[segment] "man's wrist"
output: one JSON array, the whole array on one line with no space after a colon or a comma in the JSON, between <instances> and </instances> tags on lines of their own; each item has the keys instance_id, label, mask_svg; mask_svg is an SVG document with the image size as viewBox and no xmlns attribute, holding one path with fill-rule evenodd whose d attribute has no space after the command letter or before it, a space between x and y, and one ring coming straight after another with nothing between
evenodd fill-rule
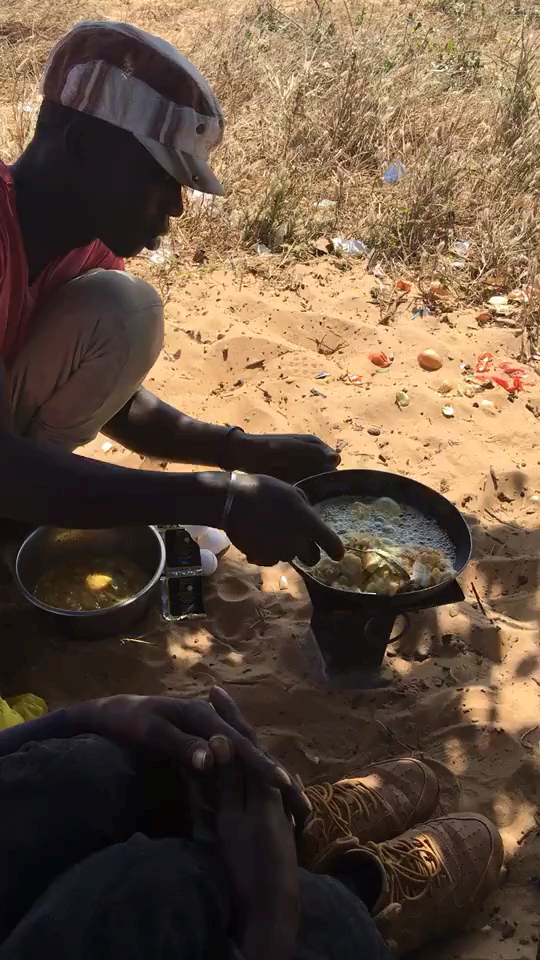
<instances>
[{"instance_id":1,"label":"man's wrist","mask_svg":"<svg viewBox=\"0 0 540 960\"><path fill-rule=\"evenodd\" d=\"M227 431L226 435L223 440L219 465L223 470L230 471L237 469L243 469L245 465L245 456L250 443L250 437L240 426L231 426Z\"/></svg>"}]
</instances>

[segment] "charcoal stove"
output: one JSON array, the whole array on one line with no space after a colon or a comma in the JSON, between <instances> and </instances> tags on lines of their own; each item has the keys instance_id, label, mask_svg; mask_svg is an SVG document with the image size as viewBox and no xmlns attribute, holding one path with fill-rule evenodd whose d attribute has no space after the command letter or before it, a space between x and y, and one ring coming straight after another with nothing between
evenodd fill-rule
<instances>
[{"instance_id":1,"label":"charcoal stove","mask_svg":"<svg viewBox=\"0 0 540 960\"><path fill-rule=\"evenodd\" d=\"M302 644L307 655L323 678L341 686L377 686L387 646L402 636L408 623L408 614L462 601L465 595L456 579L422 589L399 593L392 597L365 593L353 593L327 586L316 580L307 570L295 565L306 585L313 608L309 630ZM465 520L457 508L439 493L410 478L380 471L358 470L343 470L312 477L298 484L313 505L329 498L354 495L361 498L389 497L400 503L414 507L439 525L451 540L455 553L454 567L457 575L463 572L471 556L472 542L470 531ZM405 628L396 631L400 618L405 620Z\"/></svg>"}]
</instances>

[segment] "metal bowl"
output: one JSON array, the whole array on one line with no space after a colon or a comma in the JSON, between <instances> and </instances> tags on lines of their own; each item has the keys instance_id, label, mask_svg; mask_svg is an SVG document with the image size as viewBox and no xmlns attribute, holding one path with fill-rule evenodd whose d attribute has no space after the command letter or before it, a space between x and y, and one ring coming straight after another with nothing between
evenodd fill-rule
<instances>
[{"instance_id":1,"label":"metal bowl","mask_svg":"<svg viewBox=\"0 0 540 960\"><path fill-rule=\"evenodd\" d=\"M15 571L19 588L27 600L46 614L58 627L72 636L89 639L105 638L125 634L147 613L154 598L159 595L159 580L165 565L165 547L159 531L154 526L130 526L110 529L70 530L48 527L39 527L26 538L18 552ZM93 611L71 611L49 606L35 597L34 592L40 576L53 565L95 556L103 557L105 555L122 555L135 562L149 578L144 588L131 598L109 607Z\"/></svg>"}]
</instances>

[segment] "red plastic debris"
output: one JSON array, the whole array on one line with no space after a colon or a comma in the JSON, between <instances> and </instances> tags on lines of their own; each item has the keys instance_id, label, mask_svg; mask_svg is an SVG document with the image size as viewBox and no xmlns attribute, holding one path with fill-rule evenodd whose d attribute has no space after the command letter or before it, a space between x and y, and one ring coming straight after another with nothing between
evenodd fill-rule
<instances>
[{"instance_id":1,"label":"red plastic debris","mask_svg":"<svg viewBox=\"0 0 540 960\"><path fill-rule=\"evenodd\" d=\"M382 368L386 368L390 367L393 361L393 357L389 357L385 352L382 351L369 354L368 358L374 365Z\"/></svg>"},{"instance_id":2,"label":"red plastic debris","mask_svg":"<svg viewBox=\"0 0 540 960\"><path fill-rule=\"evenodd\" d=\"M476 373L484 373L488 370L490 365L493 360L493 355L487 351L480 354L477 359L476 369Z\"/></svg>"}]
</instances>

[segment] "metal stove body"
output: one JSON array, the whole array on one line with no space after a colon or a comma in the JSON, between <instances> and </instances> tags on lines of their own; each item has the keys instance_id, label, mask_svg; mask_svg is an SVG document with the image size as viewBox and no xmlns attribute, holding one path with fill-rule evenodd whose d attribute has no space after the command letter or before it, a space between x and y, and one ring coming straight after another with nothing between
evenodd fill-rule
<instances>
[{"instance_id":1,"label":"metal stove body","mask_svg":"<svg viewBox=\"0 0 540 960\"><path fill-rule=\"evenodd\" d=\"M413 594L409 596L405 593L393 598L369 595L336 596L336 591L321 587L311 578L305 577L305 582L313 608L307 643L315 644L321 660L319 667L326 680L340 685L351 686L371 686L380 673L388 643L399 638L405 631L393 637L397 619L412 612L464 601L464 594L456 579L442 584L438 590L423 598Z\"/></svg>"}]
</instances>

